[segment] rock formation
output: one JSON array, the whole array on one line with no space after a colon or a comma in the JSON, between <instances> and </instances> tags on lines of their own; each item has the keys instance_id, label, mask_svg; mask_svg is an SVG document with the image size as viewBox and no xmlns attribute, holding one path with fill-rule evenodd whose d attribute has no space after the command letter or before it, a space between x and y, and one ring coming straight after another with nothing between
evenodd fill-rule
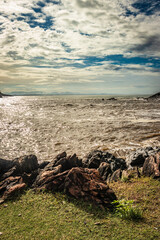
<instances>
[{"instance_id":1,"label":"rock formation","mask_svg":"<svg viewBox=\"0 0 160 240\"><path fill-rule=\"evenodd\" d=\"M142 175L160 179L160 148L156 147L155 148L150 147L142 149L139 149L127 156L126 160L119 158L117 158L108 152L96 150L91 152L82 160L78 158L75 154L71 156L67 156L66 152L63 152L55 157L51 162L45 162L38 164L37 156L32 155L25 156L11 160L0 159L0 201L2 201L9 198L28 187L41 190L43 189L48 190L53 192L58 191L62 191L71 196L77 198L82 198L107 207L111 206L111 202L116 199L114 192L108 187L107 182L114 181L119 181L125 178L129 180L133 177L139 177Z\"/></svg>"},{"instance_id":2,"label":"rock formation","mask_svg":"<svg viewBox=\"0 0 160 240\"><path fill-rule=\"evenodd\" d=\"M147 98L149 100L153 100L156 99L154 100L160 99L160 92L157 93Z\"/></svg>"}]
</instances>

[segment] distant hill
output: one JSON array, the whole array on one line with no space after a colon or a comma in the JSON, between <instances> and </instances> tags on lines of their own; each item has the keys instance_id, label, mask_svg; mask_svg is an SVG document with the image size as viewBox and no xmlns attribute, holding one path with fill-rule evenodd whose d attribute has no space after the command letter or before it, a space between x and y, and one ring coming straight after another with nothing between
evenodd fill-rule
<instances>
[{"instance_id":1,"label":"distant hill","mask_svg":"<svg viewBox=\"0 0 160 240\"><path fill-rule=\"evenodd\" d=\"M150 99L160 99L160 92L157 93L147 98Z\"/></svg>"},{"instance_id":2,"label":"distant hill","mask_svg":"<svg viewBox=\"0 0 160 240\"><path fill-rule=\"evenodd\" d=\"M13 95L11 95L5 94L1 92L0 93L0 98L4 97L8 97Z\"/></svg>"}]
</instances>

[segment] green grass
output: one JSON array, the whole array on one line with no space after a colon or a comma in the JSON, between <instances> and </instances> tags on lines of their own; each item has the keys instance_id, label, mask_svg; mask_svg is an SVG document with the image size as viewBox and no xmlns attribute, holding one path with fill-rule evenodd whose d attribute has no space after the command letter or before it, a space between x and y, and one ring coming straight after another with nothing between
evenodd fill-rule
<instances>
[{"instance_id":1,"label":"green grass","mask_svg":"<svg viewBox=\"0 0 160 240\"><path fill-rule=\"evenodd\" d=\"M160 239L160 212L159 208L160 190L160 182L147 178L142 178L140 179L134 179L129 182L118 182L110 184L119 198L119 199L134 200L135 206L139 208L143 211L143 219L137 222L120 218L115 214L94 206L81 200L77 200L68 197L61 193L57 193L53 194L44 192L36 193L30 190L26 192L13 201L9 201L0 205L0 232L2 232L0 239L9 240L26 239L33 240L31 239L39 240L43 239L48 240L50 239L55 240L77 240L85 239L104 240L143 240Z\"/></svg>"}]
</instances>

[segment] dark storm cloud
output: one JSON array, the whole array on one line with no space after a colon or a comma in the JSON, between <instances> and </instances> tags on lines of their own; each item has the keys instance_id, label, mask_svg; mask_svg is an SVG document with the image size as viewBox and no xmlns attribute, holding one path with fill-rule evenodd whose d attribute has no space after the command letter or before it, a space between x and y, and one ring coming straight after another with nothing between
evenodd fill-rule
<instances>
[{"instance_id":1,"label":"dark storm cloud","mask_svg":"<svg viewBox=\"0 0 160 240\"><path fill-rule=\"evenodd\" d=\"M144 39L142 43L138 44L137 43L134 47L130 48L130 51L134 51L142 53L153 51L152 52L160 51L160 36L156 35L152 35L154 36L149 36Z\"/></svg>"}]
</instances>

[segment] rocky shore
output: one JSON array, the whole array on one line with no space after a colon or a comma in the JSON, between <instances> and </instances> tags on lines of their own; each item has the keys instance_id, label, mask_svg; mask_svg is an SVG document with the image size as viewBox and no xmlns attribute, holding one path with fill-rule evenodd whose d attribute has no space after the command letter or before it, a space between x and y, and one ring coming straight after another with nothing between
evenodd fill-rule
<instances>
[{"instance_id":1,"label":"rocky shore","mask_svg":"<svg viewBox=\"0 0 160 240\"><path fill-rule=\"evenodd\" d=\"M123 179L129 179L133 177L149 176L156 179L160 178L160 148L156 147L146 147L148 148L138 149L127 156L125 160L121 158L117 158L108 152L104 151L95 150L86 155L84 159L79 159L76 154L69 156L64 152L58 155L50 162L45 161L39 164L36 156L34 155L23 156L12 160L8 160L0 159L0 202L2 202L27 188L32 188L36 190L61 191L65 192L67 194L76 198L82 198L87 201L91 201L102 206L110 207L112 201L116 200L117 198L113 190L109 188L108 183L115 181L119 181Z\"/></svg>"}]
</instances>

